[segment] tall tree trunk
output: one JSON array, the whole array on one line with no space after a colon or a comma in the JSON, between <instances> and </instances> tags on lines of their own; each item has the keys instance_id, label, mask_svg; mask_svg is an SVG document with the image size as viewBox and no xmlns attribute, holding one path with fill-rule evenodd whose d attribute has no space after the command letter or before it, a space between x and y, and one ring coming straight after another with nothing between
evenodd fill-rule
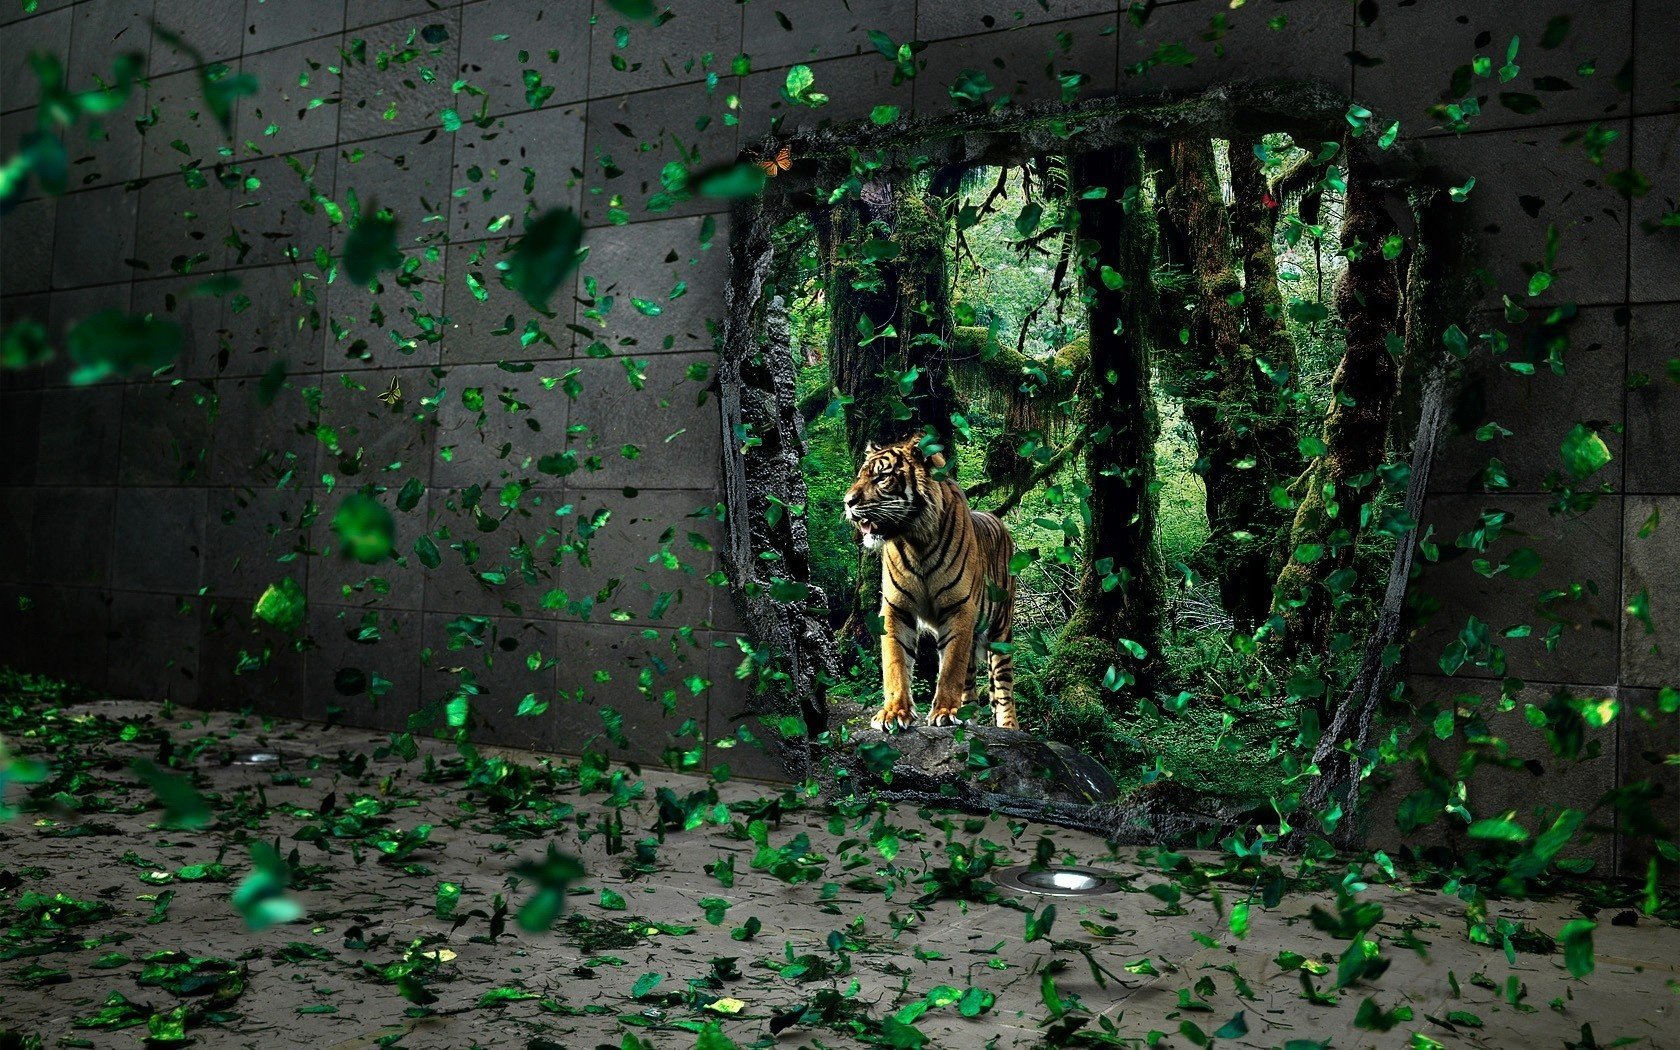
<instances>
[{"instance_id":1,"label":"tall tree trunk","mask_svg":"<svg viewBox=\"0 0 1680 1050\"><path fill-rule=\"evenodd\" d=\"M1272 501L1261 432L1278 413L1275 395L1262 393L1258 384L1273 385L1258 368L1253 347L1245 338L1242 288L1232 250L1232 234L1210 140L1199 135L1176 139L1171 145L1173 188L1168 201L1197 288L1190 337L1180 374L1188 418L1197 436L1211 532L1211 570L1219 582L1224 606L1240 627L1250 628L1268 614L1273 570L1270 541L1281 518Z\"/></svg>"},{"instance_id":2,"label":"tall tree trunk","mask_svg":"<svg viewBox=\"0 0 1680 1050\"><path fill-rule=\"evenodd\" d=\"M1285 653L1292 655L1321 651L1328 644L1337 598L1346 591L1328 587L1334 575L1352 564L1366 509L1378 489L1376 470L1385 462L1391 419L1398 391L1399 365L1396 350L1401 344L1401 265L1382 256L1383 241L1398 228L1385 208L1370 162L1352 159L1349 166L1341 243L1350 260L1336 287L1334 301L1346 332L1346 350L1332 377L1332 396L1321 439L1327 448L1306 474L1289 538L1290 555L1275 581L1276 607L1285 620Z\"/></svg>"},{"instance_id":3,"label":"tall tree trunk","mask_svg":"<svg viewBox=\"0 0 1680 1050\"><path fill-rule=\"evenodd\" d=\"M1296 348L1287 327L1284 300L1278 281L1275 233L1280 205L1269 193L1266 169L1255 151L1259 137L1238 135L1231 140L1230 166L1233 192L1232 221L1244 275L1243 302L1246 335L1253 357L1285 381L1281 387L1261 369L1249 375L1260 394L1258 406L1266 410L1255 422L1261 456L1260 469L1264 478L1292 477L1299 473L1297 432L1287 393L1298 389Z\"/></svg>"},{"instance_id":4,"label":"tall tree trunk","mask_svg":"<svg viewBox=\"0 0 1680 1050\"><path fill-rule=\"evenodd\" d=\"M947 349L953 332L945 239L947 220L944 197L914 192L907 183L879 179L866 183L856 198L847 198L818 217L817 227L831 313L830 366L836 389L846 397L845 429L854 464L861 464L866 444L892 440L923 428L940 436L954 465L956 451L949 438L956 396L951 384ZM873 620L879 613L878 562L859 551L858 584L840 635L865 645L873 640ZM879 248L885 241L896 245L896 251L884 253ZM881 335L890 325L893 335Z\"/></svg>"},{"instance_id":5,"label":"tall tree trunk","mask_svg":"<svg viewBox=\"0 0 1680 1050\"><path fill-rule=\"evenodd\" d=\"M1089 385L1079 425L1086 431L1085 461L1089 511L1076 609L1065 628L1049 678L1064 697L1076 692L1093 694L1111 664L1135 675L1140 689L1149 689L1159 651L1160 570L1153 550L1156 512L1153 457L1158 425L1150 383L1149 326L1153 232L1145 212L1128 213L1122 195L1141 178L1140 154L1135 146L1122 146L1077 159L1074 178L1081 187L1107 186L1105 197L1079 200L1078 215L1083 275L1089 310ZM1119 644L1122 638L1142 646L1149 655L1141 662Z\"/></svg>"}]
</instances>

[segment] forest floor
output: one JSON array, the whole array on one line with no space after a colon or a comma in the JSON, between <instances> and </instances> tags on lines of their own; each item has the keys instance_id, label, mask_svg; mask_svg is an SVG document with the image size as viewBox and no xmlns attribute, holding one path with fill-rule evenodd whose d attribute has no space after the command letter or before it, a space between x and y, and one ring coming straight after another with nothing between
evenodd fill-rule
<instances>
[{"instance_id":1,"label":"forest floor","mask_svg":"<svg viewBox=\"0 0 1680 1050\"><path fill-rule=\"evenodd\" d=\"M1340 941L1308 920L1315 905L1335 912L1333 893L1298 893L1254 914L1240 939L1225 913L1248 887L1181 894L1169 873L1183 858L1148 850L1113 851L1091 835L1001 819L867 809L851 818L761 783L709 783L649 769L594 778L571 761L506 750L469 785L451 746L422 740L417 760L390 753L390 738L367 732L115 701L35 703L30 720L11 696L7 746L47 767L33 790L49 804L0 822L0 1046L197 1046L634 1048L766 1046L1019 1047L1043 1045L1396 1046L1680 1046L1680 931L1650 920L1598 924L1596 972L1575 980L1548 941L1535 953L1469 943L1460 900L1398 881L1364 891L1386 911L1371 935L1393 965L1378 978L1335 989ZM1057 856L1114 871L1122 891L1084 899L1013 896L960 874L979 855L1003 865L1028 861L1044 836ZM195 769L201 831L165 830L165 812L130 763L170 757ZM1578 900L1498 902L1496 915L1551 934L1581 913ZM297 850L288 891L252 879L251 840ZM538 886L564 883L565 910L551 928L524 929L516 918ZM552 846L581 862L582 873L530 880L510 878ZM196 801L166 786L170 820L191 823ZM262 751L280 755L278 764L228 763ZM5 801L19 807L27 786L11 783Z\"/></svg>"}]
</instances>

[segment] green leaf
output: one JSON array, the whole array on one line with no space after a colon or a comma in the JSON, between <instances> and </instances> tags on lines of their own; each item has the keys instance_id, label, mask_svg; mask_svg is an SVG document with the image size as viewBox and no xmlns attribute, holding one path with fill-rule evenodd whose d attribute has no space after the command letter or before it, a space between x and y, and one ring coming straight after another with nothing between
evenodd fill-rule
<instances>
[{"instance_id":1,"label":"green leaf","mask_svg":"<svg viewBox=\"0 0 1680 1050\"><path fill-rule=\"evenodd\" d=\"M235 909L244 917L248 930L258 931L301 918L304 913L302 907L285 894L291 880L291 868L272 846L266 843L254 842L251 846L252 870L232 895L231 901Z\"/></svg>"},{"instance_id":2,"label":"green leaf","mask_svg":"<svg viewBox=\"0 0 1680 1050\"><path fill-rule=\"evenodd\" d=\"M1508 819L1498 818L1479 820L1471 824L1467 831L1468 838L1514 843L1526 842L1529 837L1528 831L1520 825Z\"/></svg>"},{"instance_id":3,"label":"green leaf","mask_svg":"<svg viewBox=\"0 0 1680 1050\"><path fill-rule=\"evenodd\" d=\"M117 375L154 372L171 364L179 357L183 344L181 331L175 323L149 316L135 316L123 310L113 308L98 312L75 324L69 331L66 341L67 354L74 366L68 380L74 385L86 385Z\"/></svg>"},{"instance_id":4,"label":"green leaf","mask_svg":"<svg viewBox=\"0 0 1680 1050\"><path fill-rule=\"evenodd\" d=\"M653 18L656 12L653 0L607 0L608 5L620 14L627 18L642 20L648 20Z\"/></svg>"},{"instance_id":5,"label":"green leaf","mask_svg":"<svg viewBox=\"0 0 1680 1050\"><path fill-rule=\"evenodd\" d=\"M380 272L397 269L403 264L403 255L397 246L395 218L387 213L372 210L370 205L370 213L355 223L345 240L342 262L346 277L357 286L367 286Z\"/></svg>"},{"instance_id":6,"label":"green leaf","mask_svg":"<svg viewBox=\"0 0 1680 1050\"><path fill-rule=\"evenodd\" d=\"M1612 456L1606 444L1596 431L1584 424L1576 423L1561 445L1562 460L1569 473L1577 479L1585 479L1611 462Z\"/></svg>"},{"instance_id":7,"label":"green leaf","mask_svg":"<svg viewBox=\"0 0 1680 1050\"><path fill-rule=\"evenodd\" d=\"M814 85L815 76L809 66L801 64L792 66L788 71L785 80L785 90L790 97L799 101Z\"/></svg>"},{"instance_id":8,"label":"green leaf","mask_svg":"<svg viewBox=\"0 0 1680 1050\"><path fill-rule=\"evenodd\" d=\"M302 587L290 577L285 577L275 583L269 585L255 603L252 613L256 618L286 633L296 633L304 624L306 616L306 598Z\"/></svg>"},{"instance_id":9,"label":"green leaf","mask_svg":"<svg viewBox=\"0 0 1680 1050\"><path fill-rule=\"evenodd\" d=\"M1025 916L1025 930L1024 941L1028 943L1041 939L1049 933L1055 922L1057 910L1055 904L1048 904L1037 914L1029 913Z\"/></svg>"},{"instance_id":10,"label":"green leaf","mask_svg":"<svg viewBox=\"0 0 1680 1050\"><path fill-rule=\"evenodd\" d=\"M547 931L563 910L565 898L570 885L584 876L584 869L577 859L560 853L552 843L547 846L547 856L541 861L524 862L515 869L515 874L536 886L537 892L521 908L517 915L517 920L521 928L529 932Z\"/></svg>"},{"instance_id":11,"label":"green leaf","mask_svg":"<svg viewBox=\"0 0 1680 1050\"><path fill-rule=\"evenodd\" d=\"M1573 977L1582 978L1592 973L1595 968L1593 944L1593 932L1596 928L1596 922L1586 919L1576 919L1565 925L1556 939L1563 945L1566 966Z\"/></svg>"},{"instance_id":12,"label":"green leaf","mask_svg":"<svg viewBox=\"0 0 1680 1050\"><path fill-rule=\"evenodd\" d=\"M506 271L507 283L533 308L547 314L549 300L579 265L584 232L582 223L570 208L556 208L545 212L527 226L526 231L515 246Z\"/></svg>"},{"instance_id":13,"label":"green leaf","mask_svg":"<svg viewBox=\"0 0 1680 1050\"><path fill-rule=\"evenodd\" d=\"M212 824L213 816L207 803L192 786L190 775L178 775L165 772L146 759L135 759L129 766L152 790L157 799L164 806L164 816L160 823L163 827L187 830L200 830Z\"/></svg>"},{"instance_id":14,"label":"green leaf","mask_svg":"<svg viewBox=\"0 0 1680 1050\"><path fill-rule=\"evenodd\" d=\"M332 530L339 536L342 553L362 564L377 564L392 556L395 540L395 525L390 511L376 499L363 493L352 493L342 502L331 523Z\"/></svg>"}]
</instances>

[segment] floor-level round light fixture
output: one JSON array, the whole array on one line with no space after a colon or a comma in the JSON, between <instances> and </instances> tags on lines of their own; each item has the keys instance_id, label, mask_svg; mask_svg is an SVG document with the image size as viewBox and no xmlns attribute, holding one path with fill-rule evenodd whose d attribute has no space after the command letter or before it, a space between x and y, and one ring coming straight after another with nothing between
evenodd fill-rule
<instances>
[{"instance_id":1,"label":"floor-level round light fixture","mask_svg":"<svg viewBox=\"0 0 1680 1050\"><path fill-rule=\"evenodd\" d=\"M1119 889L1119 883L1111 874L1100 869L1081 866L1059 866L1037 867L1030 865L1019 865L996 872L994 881L1004 887L1037 894L1057 896L1082 896L1112 893Z\"/></svg>"},{"instance_id":2,"label":"floor-level round light fixture","mask_svg":"<svg viewBox=\"0 0 1680 1050\"><path fill-rule=\"evenodd\" d=\"M229 758L229 764L250 766L267 767L279 766L285 763L286 757L284 753L274 749L261 748L232 752Z\"/></svg>"}]
</instances>

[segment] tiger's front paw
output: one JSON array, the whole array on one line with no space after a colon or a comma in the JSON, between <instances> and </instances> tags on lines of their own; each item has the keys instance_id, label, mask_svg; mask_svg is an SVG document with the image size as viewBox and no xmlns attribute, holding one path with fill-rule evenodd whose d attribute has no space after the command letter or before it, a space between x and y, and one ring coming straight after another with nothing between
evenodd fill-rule
<instances>
[{"instance_id":1,"label":"tiger's front paw","mask_svg":"<svg viewBox=\"0 0 1680 1050\"><path fill-rule=\"evenodd\" d=\"M906 705L897 705L889 703L871 720L870 724L873 729L890 733L910 728L914 725L915 718L913 709Z\"/></svg>"},{"instance_id":2,"label":"tiger's front paw","mask_svg":"<svg viewBox=\"0 0 1680 1050\"><path fill-rule=\"evenodd\" d=\"M959 716L959 709L950 709L952 710L930 712L929 725L934 726L954 726L967 724L967 720Z\"/></svg>"}]
</instances>

